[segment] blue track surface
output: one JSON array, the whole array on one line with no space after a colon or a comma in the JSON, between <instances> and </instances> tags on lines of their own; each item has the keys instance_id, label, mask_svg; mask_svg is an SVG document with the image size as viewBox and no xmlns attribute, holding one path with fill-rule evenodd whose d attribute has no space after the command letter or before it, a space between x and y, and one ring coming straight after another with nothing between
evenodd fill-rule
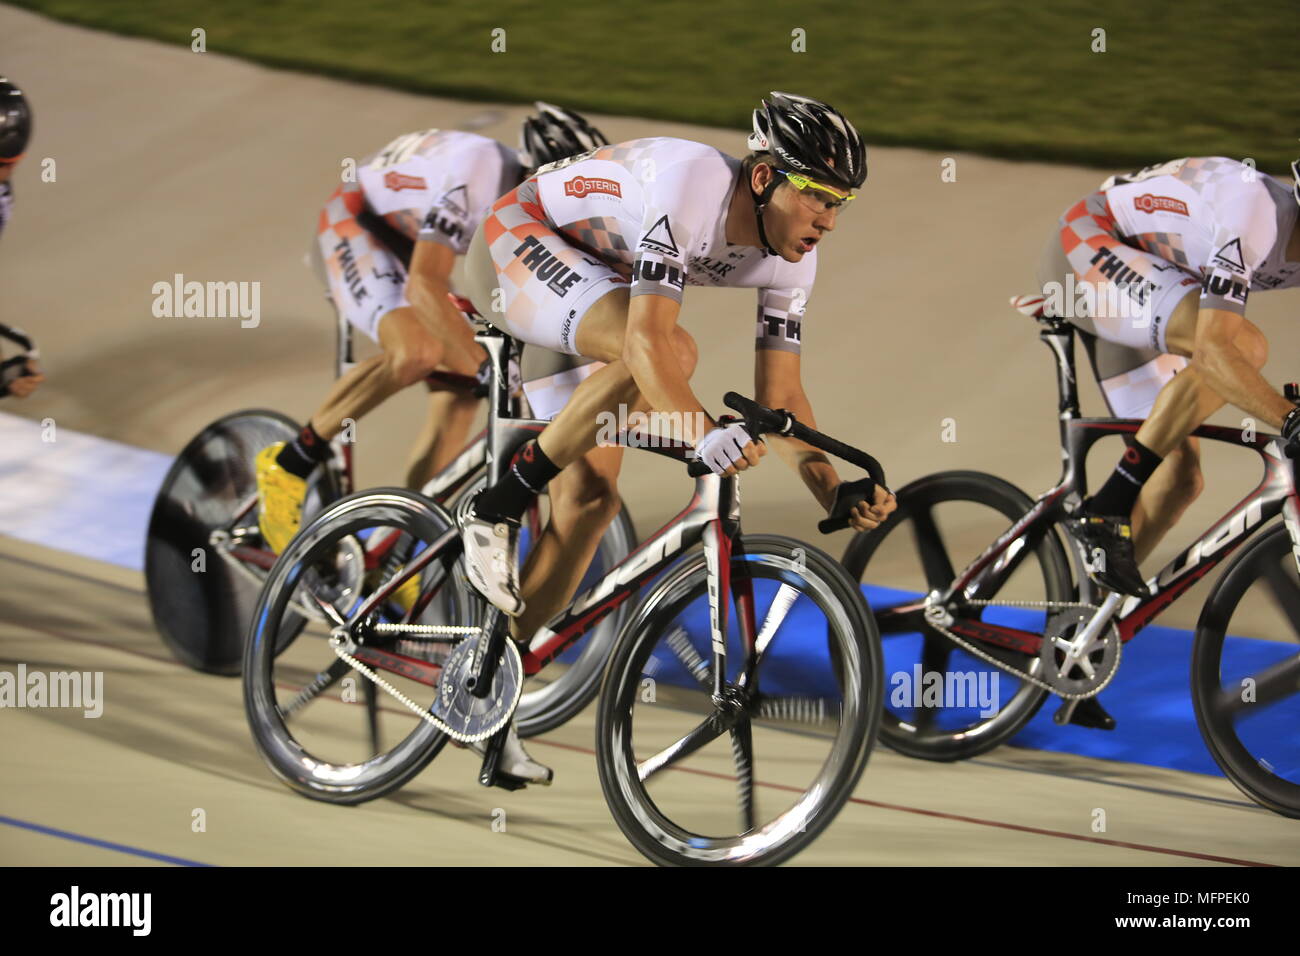
<instances>
[{"instance_id":1,"label":"blue track surface","mask_svg":"<svg viewBox=\"0 0 1300 956\"><path fill-rule=\"evenodd\" d=\"M1118 723L1114 732L1054 724L1053 718L1059 702L1052 697L1011 743L1018 746L1221 775L1198 731L1190 694L1191 632L1151 625L1124 647L1120 671L1099 698ZM792 608L764 672L765 693L806 697L835 693L825 647L823 616L803 597ZM1265 757L1277 773L1300 783L1300 747L1294 729L1300 722L1300 699L1294 697L1239 724L1239 734L1253 754ZM953 652L946 670L975 675L963 689L969 692L969 707L946 706L939 719L944 726L960 726L993 701L996 675L996 700L1006 700L1018 687L1016 680L965 654ZM884 640L886 688L890 709L907 720L916 704L928 704L921 690L913 690L921 637L902 635ZM1295 645L1231 636L1225 656L1224 685L1239 686L1241 680L1298 651ZM699 599L679 618L700 655L708 657L708 602ZM655 680L694 687L684 667L672 654L660 651L653 667ZM1043 615L1012 608L985 614L990 621L1028 628L1041 624ZM914 596L883 588L863 587L872 607L884 607ZM772 581L758 581L755 588L760 618L777 587Z\"/></svg>"}]
</instances>

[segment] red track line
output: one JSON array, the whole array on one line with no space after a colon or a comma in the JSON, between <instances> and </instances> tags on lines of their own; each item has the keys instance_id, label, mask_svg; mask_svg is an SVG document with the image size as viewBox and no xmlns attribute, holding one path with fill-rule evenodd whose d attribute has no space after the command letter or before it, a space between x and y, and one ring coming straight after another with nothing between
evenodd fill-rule
<instances>
[{"instance_id":1,"label":"red track line","mask_svg":"<svg viewBox=\"0 0 1300 956\"><path fill-rule=\"evenodd\" d=\"M1064 832L908 806L850 797L849 802L861 805L972 824L1094 844L1133 849L1141 851L1241 866L1272 867L1276 864L1213 855ZM30 624L24 623L17 625L61 639L108 648L190 670L178 661L157 657L109 643L88 639L72 637ZM530 742L595 756L595 751L585 747L532 737ZM671 767L675 771L696 774L735 782L736 777L695 768ZM800 788L771 782L755 781L755 786L801 793ZM407 713L396 708L379 709L392 713ZM277 681L276 685L288 690L293 688Z\"/></svg>"},{"instance_id":2,"label":"red track line","mask_svg":"<svg viewBox=\"0 0 1300 956\"><path fill-rule=\"evenodd\" d=\"M1271 867L1278 865L1261 862L1213 855L1064 832L895 804L850 796L849 802L862 805L1020 832L1163 854L1242 866ZM667 769L735 782L735 776L695 768L671 767ZM595 751L582 747L533 737L530 742L593 755ZM764 781L755 781L756 786L799 793L803 792L802 788Z\"/></svg>"}]
</instances>

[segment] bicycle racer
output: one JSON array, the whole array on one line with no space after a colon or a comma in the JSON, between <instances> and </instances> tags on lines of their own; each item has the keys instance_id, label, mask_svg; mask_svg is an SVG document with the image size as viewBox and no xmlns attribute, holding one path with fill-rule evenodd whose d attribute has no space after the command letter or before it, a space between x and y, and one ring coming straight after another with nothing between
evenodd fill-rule
<instances>
[{"instance_id":1,"label":"bicycle racer","mask_svg":"<svg viewBox=\"0 0 1300 956\"><path fill-rule=\"evenodd\" d=\"M1038 269L1045 295L1071 284L1085 294L1065 302L1067 318L1080 329L1112 415L1145 419L1110 477L1084 504L1069 528L1091 555L1099 548L1104 557L1090 572L1097 583L1116 592L1145 597L1150 593L1137 567L1203 489L1198 442L1190 433L1228 402L1282 432L1293 447L1300 432L1300 411L1260 375L1268 354L1265 334L1244 316L1249 293L1300 286L1300 231L1297 227L1300 183L1290 186L1243 163L1222 157L1183 158L1113 177L1062 215ZM1291 169L1300 181L1300 160Z\"/></svg>"},{"instance_id":2,"label":"bicycle racer","mask_svg":"<svg viewBox=\"0 0 1300 956\"><path fill-rule=\"evenodd\" d=\"M865 147L851 124L836 109L811 98L775 92L753 115L750 154L741 161L703 144L675 138L645 138L609 146L545 167L497 202L470 243L466 266L471 301L503 296L505 311L486 313L490 321L523 342L608 363L583 380L555 420L515 455L504 478L474 499L460 514L468 573L485 596L510 616L513 639L528 642L571 597L604 527L596 522L557 547L546 548L546 532L533 549L520 588L517 563L519 519L530 501L554 476L596 447L601 416L620 406L674 414L679 422L703 421L707 427L688 437L713 471L728 476L757 464L764 452L737 423L723 427L710 419L688 384L695 342L677 323L686 284L757 289L755 398L765 405L788 408L812 428L817 426L799 374L805 307L816 273L816 249L866 176ZM776 445L823 507L861 530L876 527L895 507L894 497L878 487L873 501L854 500L863 483L841 481L826 456L803 443L779 438ZM580 472L593 509L612 519L618 454Z\"/></svg>"},{"instance_id":3,"label":"bicycle racer","mask_svg":"<svg viewBox=\"0 0 1300 956\"><path fill-rule=\"evenodd\" d=\"M452 268L494 200L524 179L525 171L608 141L576 113L539 101L536 115L524 120L518 151L471 132L428 130L401 135L359 164L357 180L341 184L320 213L314 255L327 283L332 303L349 321L383 349L338 380L294 441L274 443L258 453L256 467L260 510L259 525L267 547L278 554L297 531L311 471L330 456L329 442L344 429L344 419L356 421L397 391L420 381L439 368L476 378L486 388L487 354L474 340L473 328L448 298ZM477 407L477 397L444 391L431 394L430 416L408 469L408 486L417 487L447 464L463 445Z\"/></svg>"}]
</instances>

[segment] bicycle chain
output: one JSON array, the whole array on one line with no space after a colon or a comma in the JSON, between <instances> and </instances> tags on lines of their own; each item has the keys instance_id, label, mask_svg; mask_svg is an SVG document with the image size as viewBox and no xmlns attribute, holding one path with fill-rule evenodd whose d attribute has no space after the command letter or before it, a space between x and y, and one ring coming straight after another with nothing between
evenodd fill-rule
<instances>
[{"instance_id":1,"label":"bicycle chain","mask_svg":"<svg viewBox=\"0 0 1300 956\"><path fill-rule=\"evenodd\" d=\"M466 743L473 743L492 737L501 727L494 727L489 731L478 734L465 734L455 730L437 718L433 714L400 691L366 665L343 649L345 639L342 635L334 634L328 640L329 645L336 655L393 697L431 726L456 740ZM415 627L428 628L432 631L459 626L419 625L402 627Z\"/></svg>"},{"instance_id":2,"label":"bicycle chain","mask_svg":"<svg viewBox=\"0 0 1300 956\"><path fill-rule=\"evenodd\" d=\"M931 610L941 611L951 619L951 614L939 605L931 605L927 597L925 615L926 623L955 643L964 650L1004 671L1065 700L1082 700L1097 696L1112 681L1120 666L1122 653L1122 641L1116 640L1116 657L1111 673L1094 689L1086 693L1073 694L1064 692L1043 680L1021 671L985 652L973 644L959 637L931 616ZM971 599L962 603L971 606L982 607L995 606L1060 610L1071 608L1085 608L1095 613L1099 606L1077 602L1045 601L1027 601L1021 602ZM1113 624L1108 622L1107 627L1114 633Z\"/></svg>"}]
</instances>

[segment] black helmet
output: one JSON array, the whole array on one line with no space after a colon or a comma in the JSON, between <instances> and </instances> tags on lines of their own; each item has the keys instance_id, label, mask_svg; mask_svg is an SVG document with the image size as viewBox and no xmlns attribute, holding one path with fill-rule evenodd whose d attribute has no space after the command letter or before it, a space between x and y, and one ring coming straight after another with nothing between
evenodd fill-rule
<instances>
[{"instance_id":1,"label":"black helmet","mask_svg":"<svg viewBox=\"0 0 1300 956\"><path fill-rule=\"evenodd\" d=\"M22 92L7 79L0 75L0 163L13 163L24 153L32 128L32 117L29 105Z\"/></svg>"},{"instance_id":2,"label":"black helmet","mask_svg":"<svg viewBox=\"0 0 1300 956\"><path fill-rule=\"evenodd\" d=\"M608 144L608 140L582 117L575 112L537 100L538 115L526 118L522 126L518 158L521 165L531 171L550 163Z\"/></svg>"},{"instance_id":3,"label":"black helmet","mask_svg":"<svg viewBox=\"0 0 1300 956\"><path fill-rule=\"evenodd\" d=\"M771 98L753 112L753 131L748 140L750 150L771 153L781 165L818 181L848 189L860 188L867 175L865 148L862 139L845 117L829 105L814 99L772 91Z\"/></svg>"}]
</instances>

